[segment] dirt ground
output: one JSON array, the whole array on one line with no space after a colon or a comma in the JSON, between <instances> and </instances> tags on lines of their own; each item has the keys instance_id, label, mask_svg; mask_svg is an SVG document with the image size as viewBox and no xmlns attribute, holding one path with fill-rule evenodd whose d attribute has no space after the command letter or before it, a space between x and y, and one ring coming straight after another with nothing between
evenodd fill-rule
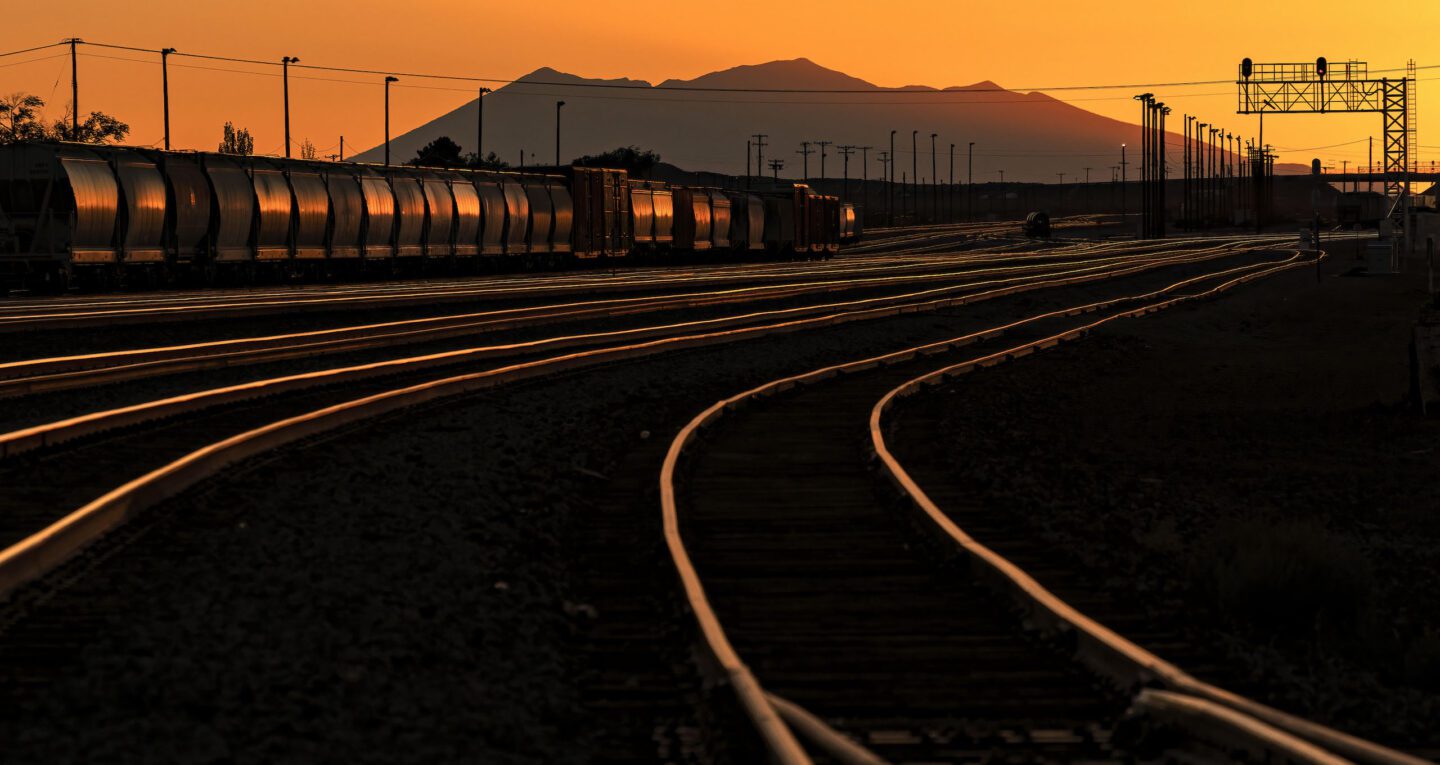
<instances>
[{"instance_id":1,"label":"dirt ground","mask_svg":"<svg viewBox=\"0 0 1440 765\"><path fill-rule=\"evenodd\" d=\"M1336 256L1318 277L1309 269L1270 279L1216 301L1116 324L1081 342L968 376L921 397L897 411L898 438L919 480L958 484L998 518L1051 541L1057 554L1115 597L1135 601L1161 618L1187 618L1193 631L1245 668L1266 701L1349 731L1436 756L1440 748L1440 588L1440 420L1419 418L1410 401L1410 332L1427 298L1423 278L1346 276L1353 260Z\"/></svg>"}]
</instances>

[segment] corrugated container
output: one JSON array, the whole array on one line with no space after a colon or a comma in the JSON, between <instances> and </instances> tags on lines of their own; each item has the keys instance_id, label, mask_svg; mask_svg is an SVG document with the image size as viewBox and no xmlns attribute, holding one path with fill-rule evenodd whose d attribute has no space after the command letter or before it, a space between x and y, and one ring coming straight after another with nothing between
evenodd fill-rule
<instances>
[{"instance_id":1,"label":"corrugated container","mask_svg":"<svg viewBox=\"0 0 1440 765\"><path fill-rule=\"evenodd\" d=\"M530 215L529 248L531 253L548 253L553 251L552 239L554 212L546 180L542 178L528 178L523 181L524 189L529 202Z\"/></svg>"},{"instance_id":2,"label":"corrugated container","mask_svg":"<svg viewBox=\"0 0 1440 765\"><path fill-rule=\"evenodd\" d=\"M636 246L651 247L655 246L655 212L653 192L650 188L632 182L629 192L632 227L632 239Z\"/></svg>"},{"instance_id":3,"label":"corrugated container","mask_svg":"<svg viewBox=\"0 0 1440 765\"><path fill-rule=\"evenodd\" d=\"M456 215L454 246L455 256L470 257L479 254L482 217L480 197L470 177L457 174L447 178L455 205Z\"/></svg>"},{"instance_id":4,"label":"corrugated container","mask_svg":"<svg viewBox=\"0 0 1440 765\"><path fill-rule=\"evenodd\" d=\"M498 179L490 174L476 177L475 184L481 207L480 252L484 255L502 255L506 249L506 230L507 210L506 197Z\"/></svg>"},{"instance_id":5,"label":"corrugated container","mask_svg":"<svg viewBox=\"0 0 1440 765\"><path fill-rule=\"evenodd\" d=\"M336 165L326 169L323 175L331 213L331 222L329 241L329 254L331 258L347 259L360 257L365 223L365 203L359 180L350 167L345 165Z\"/></svg>"},{"instance_id":6,"label":"corrugated container","mask_svg":"<svg viewBox=\"0 0 1440 765\"><path fill-rule=\"evenodd\" d=\"M293 206L291 191L280 165L261 159L253 159L251 165L251 175L256 202L255 252L257 260L276 260L287 259L291 253L290 233L292 224Z\"/></svg>"},{"instance_id":7,"label":"corrugated container","mask_svg":"<svg viewBox=\"0 0 1440 765\"><path fill-rule=\"evenodd\" d=\"M714 248L728 250L731 246L729 235L731 224L732 207L729 198L722 192L718 190L711 190L709 194L711 203L711 243Z\"/></svg>"},{"instance_id":8,"label":"corrugated container","mask_svg":"<svg viewBox=\"0 0 1440 765\"><path fill-rule=\"evenodd\" d=\"M514 178L507 177L501 184L506 203L506 218L505 251L508 256L528 253L530 218L529 200L524 187Z\"/></svg>"},{"instance_id":9,"label":"corrugated container","mask_svg":"<svg viewBox=\"0 0 1440 765\"><path fill-rule=\"evenodd\" d=\"M256 208L255 192L248 174L235 159L222 155L205 155L204 167L214 193L213 235L215 259L219 261L247 261L253 259L252 238Z\"/></svg>"},{"instance_id":10,"label":"corrugated container","mask_svg":"<svg viewBox=\"0 0 1440 765\"><path fill-rule=\"evenodd\" d=\"M551 236L552 251L558 253L572 253L572 235L575 214L573 200L562 179L555 178L548 181L547 185L553 209L554 224Z\"/></svg>"},{"instance_id":11,"label":"corrugated container","mask_svg":"<svg viewBox=\"0 0 1440 765\"><path fill-rule=\"evenodd\" d=\"M166 212L166 192L164 178L153 162L129 150L112 149L107 152L119 183L120 200L119 235L123 262L164 262L163 248Z\"/></svg>"},{"instance_id":12,"label":"corrugated container","mask_svg":"<svg viewBox=\"0 0 1440 765\"><path fill-rule=\"evenodd\" d=\"M387 179L370 171L363 171L359 178L365 213L362 242L362 253L365 258L385 258L394 257L395 199L391 185Z\"/></svg>"},{"instance_id":13,"label":"corrugated container","mask_svg":"<svg viewBox=\"0 0 1440 765\"><path fill-rule=\"evenodd\" d=\"M660 246L669 246L674 242L675 203L671 188L658 184L652 187L653 195L654 223L654 242Z\"/></svg>"},{"instance_id":14,"label":"corrugated container","mask_svg":"<svg viewBox=\"0 0 1440 765\"><path fill-rule=\"evenodd\" d=\"M292 239L294 247L294 256L298 259L322 259L326 257L326 238L330 220L330 197L318 168L289 164L288 169L288 178L293 196L294 208Z\"/></svg>"},{"instance_id":15,"label":"corrugated container","mask_svg":"<svg viewBox=\"0 0 1440 765\"><path fill-rule=\"evenodd\" d=\"M210 185L201 166L199 155L158 152L147 152L148 156L156 160L166 185L166 205L165 242L171 257L181 262L189 262L208 256L212 209Z\"/></svg>"},{"instance_id":16,"label":"corrugated container","mask_svg":"<svg viewBox=\"0 0 1440 765\"><path fill-rule=\"evenodd\" d=\"M388 173L395 199L396 214L395 253L397 257L420 257L424 255L424 239L426 224L426 201L421 179L411 171L391 169Z\"/></svg>"},{"instance_id":17,"label":"corrugated container","mask_svg":"<svg viewBox=\"0 0 1440 765\"><path fill-rule=\"evenodd\" d=\"M447 178L436 173L426 171L422 177L422 187L425 195L427 214L427 224L424 238L426 255L432 257L448 257L454 254L453 245L453 231L455 220L455 203Z\"/></svg>"}]
</instances>

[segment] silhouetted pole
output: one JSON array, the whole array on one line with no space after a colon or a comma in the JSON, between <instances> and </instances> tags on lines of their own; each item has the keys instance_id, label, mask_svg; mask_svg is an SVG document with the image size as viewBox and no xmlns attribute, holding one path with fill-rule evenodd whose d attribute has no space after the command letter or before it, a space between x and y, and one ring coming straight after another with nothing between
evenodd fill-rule
<instances>
[{"instance_id":1,"label":"silhouetted pole","mask_svg":"<svg viewBox=\"0 0 1440 765\"><path fill-rule=\"evenodd\" d=\"M830 141L817 141L813 142L820 147L820 181L822 182L826 179L825 170L826 148L834 142Z\"/></svg>"},{"instance_id":2,"label":"silhouetted pole","mask_svg":"<svg viewBox=\"0 0 1440 765\"><path fill-rule=\"evenodd\" d=\"M912 170L910 178L911 192L912 196L911 205L912 211L918 224L918 130L912 130Z\"/></svg>"},{"instance_id":3,"label":"silhouetted pole","mask_svg":"<svg viewBox=\"0 0 1440 765\"><path fill-rule=\"evenodd\" d=\"M873 146L866 146L858 147L862 153L862 206L865 214L868 214L868 201L869 197L868 184L868 152Z\"/></svg>"},{"instance_id":4,"label":"silhouetted pole","mask_svg":"<svg viewBox=\"0 0 1440 765\"><path fill-rule=\"evenodd\" d=\"M555 163L557 167L561 166L561 110L566 105L565 101L561 100L556 102L555 155Z\"/></svg>"},{"instance_id":5,"label":"silhouetted pole","mask_svg":"<svg viewBox=\"0 0 1440 765\"><path fill-rule=\"evenodd\" d=\"M757 154L756 165L757 170L762 177L765 166L763 151L766 144L765 139L769 136L766 134L754 134L753 137Z\"/></svg>"},{"instance_id":6,"label":"silhouetted pole","mask_svg":"<svg viewBox=\"0 0 1440 765\"><path fill-rule=\"evenodd\" d=\"M778 182L778 173L784 166L784 160L780 159L774 159L769 163L772 170L774 179Z\"/></svg>"},{"instance_id":7,"label":"silhouetted pole","mask_svg":"<svg viewBox=\"0 0 1440 765\"><path fill-rule=\"evenodd\" d=\"M1159 146L1159 176L1157 188L1158 203L1156 224L1158 236L1163 239L1166 235L1165 219L1166 209L1166 182L1168 174L1166 163L1166 149L1165 130L1166 118L1172 112L1171 108L1162 104L1160 110L1160 117L1158 134Z\"/></svg>"},{"instance_id":8,"label":"silhouetted pole","mask_svg":"<svg viewBox=\"0 0 1440 765\"><path fill-rule=\"evenodd\" d=\"M795 153L801 154L803 158L802 175L802 181L808 183L808 156L814 151L810 149L810 142L806 141L801 142L802 149Z\"/></svg>"},{"instance_id":9,"label":"silhouetted pole","mask_svg":"<svg viewBox=\"0 0 1440 765\"><path fill-rule=\"evenodd\" d=\"M896 166L896 131L890 130L890 160L887 164L887 170L890 170L890 179L886 184L887 200L886 209L890 216L890 226L896 225Z\"/></svg>"},{"instance_id":10,"label":"silhouetted pole","mask_svg":"<svg viewBox=\"0 0 1440 765\"><path fill-rule=\"evenodd\" d=\"M936 143L937 133L930 134L932 145L932 174L931 178L932 184L932 223L938 216L938 169L936 151Z\"/></svg>"},{"instance_id":11,"label":"silhouetted pole","mask_svg":"<svg viewBox=\"0 0 1440 765\"><path fill-rule=\"evenodd\" d=\"M1122 153L1120 165L1121 181L1121 201L1122 231L1123 231L1127 209L1126 199L1127 167L1128 163L1126 158L1127 144L1122 143Z\"/></svg>"},{"instance_id":12,"label":"silhouetted pole","mask_svg":"<svg viewBox=\"0 0 1440 765\"><path fill-rule=\"evenodd\" d=\"M947 198L947 219L953 223L955 215L954 206L955 187L954 178L954 154L955 144L951 143L949 157L949 179L946 198Z\"/></svg>"},{"instance_id":13,"label":"silhouetted pole","mask_svg":"<svg viewBox=\"0 0 1440 765\"><path fill-rule=\"evenodd\" d=\"M843 168L842 193L841 197L843 201L848 201L848 162L856 147L848 145L838 147L837 151L843 158Z\"/></svg>"},{"instance_id":14,"label":"silhouetted pole","mask_svg":"<svg viewBox=\"0 0 1440 765\"><path fill-rule=\"evenodd\" d=\"M752 176L751 171L752 147L752 142L747 138L746 171L746 188L749 188L750 180Z\"/></svg>"},{"instance_id":15,"label":"silhouetted pole","mask_svg":"<svg viewBox=\"0 0 1440 765\"><path fill-rule=\"evenodd\" d=\"M287 159L291 157L291 138L288 81L288 68L290 64L299 62L298 57L284 56L282 60L282 70L284 113L285 155Z\"/></svg>"},{"instance_id":16,"label":"silhouetted pole","mask_svg":"<svg viewBox=\"0 0 1440 765\"><path fill-rule=\"evenodd\" d=\"M887 191L884 195L886 202L886 216L893 226L893 210L891 207L892 195L887 192L890 187L891 158L889 152L881 151L879 154L879 160L882 164L882 178L883 190Z\"/></svg>"},{"instance_id":17,"label":"silhouetted pole","mask_svg":"<svg viewBox=\"0 0 1440 765\"><path fill-rule=\"evenodd\" d=\"M397 77L387 75L384 82L385 89L385 165L389 167L391 163L390 144L390 84L400 81Z\"/></svg>"},{"instance_id":18,"label":"silhouetted pole","mask_svg":"<svg viewBox=\"0 0 1440 765\"><path fill-rule=\"evenodd\" d=\"M973 149L975 142L971 141L968 146L967 165L967 219L973 219Z\"/></svg>"},{"instance_id":19,"label":"silhouetted pole","mask_svg":"<svg viewBox=\"0 0 1440 765\"><path fill-rule=\"evenodd\" d=\"M164 145L166 151L171 150L170 114L168 87L168 55L176 52L175 48L162 48L161 52L162 62L162 89L163 111Z\"/></svg>"},{"instance_id":20,"label":"silhouetted pole","mask_svg":"<svg viewBox=\"0 0 1440 765\"><path fill-rule=\"evenodd\" d=\"M79 140L79 135L78 127L79 123L78 88L78 62L77 45L81 42L80 38L70 38L67 42L69 43L72 66L72 121L71 140Z\"/></svg>"},{"instance_id":21,"label":"silhouetted pole","mask_svg":"<svg viewBox=\"0 0 1440 765\"><path fill-rule=\"evenodd\" d=\"M345 138L341 134L339 142L339 161L343 162L345 158Z\"/></svg>"},{"instance_id":22,"label":"silhouetted pole","mask_svg":"<svg viewBox=\"0 0 1440 765\"><path fill-rule=\"evenodd\" d=\"M476 150L477 166L484 161L483 145L484 107L485 95L494 91L487 87L479 87L477 93L477 133Z\"/></svg>"}]
</instances>

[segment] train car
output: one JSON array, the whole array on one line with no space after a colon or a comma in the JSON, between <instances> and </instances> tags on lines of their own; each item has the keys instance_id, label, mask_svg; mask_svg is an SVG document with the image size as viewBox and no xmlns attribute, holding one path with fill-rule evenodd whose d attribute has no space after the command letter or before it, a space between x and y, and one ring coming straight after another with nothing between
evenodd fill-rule
<instances>
[{"instance_id":1,"label":"train car","mask_svg":"<svg viewBox=\"0 0 1440 765\"><path fill-rule=\"evenodd\" d=\"M545 263L625 257L634 252L769 252L782 255L827 256L860 236L854 208L802 185L743 193L632 179L622 170L577 167L526 173L399 167L29 141L0 147L0 283L64 288L74 276L100 285L135 274L196 273L208 278L223 273L330 274L362 268L388 275L400 261L420 269L426 260L450 268L471 257L534 258Z\"/></svg>"},{"instance_id":2,"label":"train car","mask_svg":"<svg viewBox=\"0 0 1440 765\"><path fill-rule=\"evenodd\" d=\"M1388 199L1380 192L1341 192L1336 197L1336 220L1339 225L1344 226L1378 227L1381 220L1387 217L1389 209Z\"/></svg>"},{"instance_id":3,"label":"train car","mask_svg":"<svg viewBox=\"0 0 1440 765\"><path fill-rule=\"evenodd\" d=\"M732 248L740 252L756 252L765 250L765 202L760 196L748 193L732 192L728 194L730 204L730 225L728 239Z\"/></svg>"}]
</instances>

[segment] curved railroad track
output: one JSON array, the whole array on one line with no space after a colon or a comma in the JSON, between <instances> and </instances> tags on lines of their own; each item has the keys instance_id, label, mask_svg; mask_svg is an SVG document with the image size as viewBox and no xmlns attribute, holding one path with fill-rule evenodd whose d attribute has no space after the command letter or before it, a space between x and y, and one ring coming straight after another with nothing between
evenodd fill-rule
<instances>
[{"instance_id":1,"label":"curved railroad track","mask_svg":"<svg viewBox=\"0 0 1440 765\"><path fill-rule=\"evenodd\" d=\"M1094 621L1039 586L1027 572L957 528L909 478L886 446L882 417L895 398L938 379L1001 363L1071 340L1102 324L1210 296L1250 280L1308 265L1297 257L1257 267L1218 270L1165 288L1047 313L936 343L778 379L722 400L695 417L672 442L659 479L667 543L708 652L746 711L767 753L778 762L970 761L988 753L1001 758L1102 761L1156 755L1144 736L1124 735L1140 722L1171 727L1205 746L1211 757L1250 756L1305 762L1419 762L1413 758L1279 712L1196 679ZM924 370L924 356L992 338L1006 332L1005 347L938 369ZM866 469L875 454L905 498L900 508ZM1076 324L1064 316L1099 311L1102 317ZM916 552L937 547L943 565ZM1032 543L1030 559L1044 558Z\"/></svg>"}]
</instances>

